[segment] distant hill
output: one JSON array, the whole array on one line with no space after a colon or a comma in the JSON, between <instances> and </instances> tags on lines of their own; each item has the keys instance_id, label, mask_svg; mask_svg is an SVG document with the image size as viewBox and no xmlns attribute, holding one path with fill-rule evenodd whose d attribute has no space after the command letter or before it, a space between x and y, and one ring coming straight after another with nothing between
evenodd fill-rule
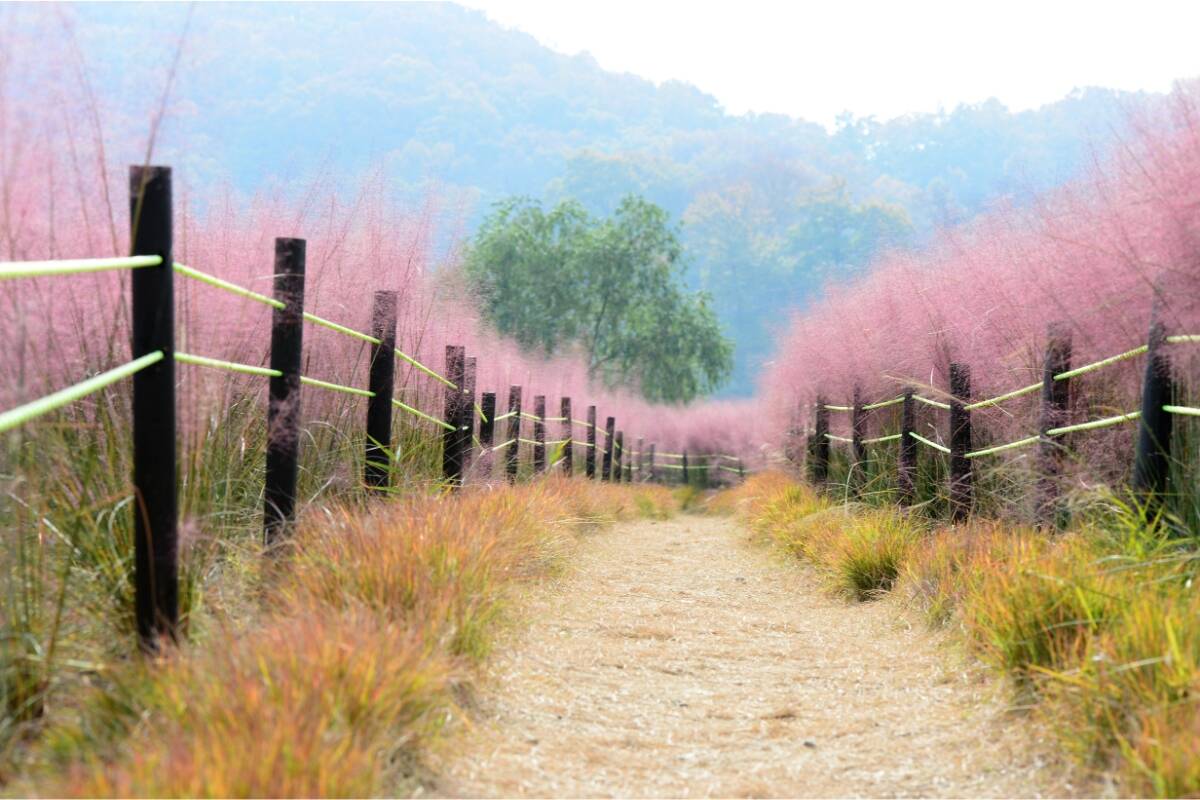
<instances>
[{"instance_id":1,"label":"distant hill","mask_svg":"<svg viewBox=\"0 0 1200 800\"><path fill-rule=\"evenodd\" d=\"M322 168L348 176L382 165L390 179L414 192L432 179L451 197L468 201L475 223L495 200L514 194L579 198L594 211L609 211L628 191L643 194L683 221L693 283L714 293L718 310L738 344L738 366L728 394L748 394L774 325L831 280L861 269L881 247L917 244L935 228L967 220L1000 199L1021 204L1033 193L1066 181L1122 131L1128 113L1150 97L1089 88L1035 111L1012 113L997 101L886 121L847 117L834 129L778 115L727 115L714 98L682 82L655 83L603 70L590 57L558 55L525 34L500 27L478 12L449 4L347 4L199 4L194 7L164 154L192 174L250 190L269 180L294 178ZM188 9L180 4L84 4L68 9L95 85L154 93ZM797 75L796 92L821 77Z\"/></svg>"}]
</instances>

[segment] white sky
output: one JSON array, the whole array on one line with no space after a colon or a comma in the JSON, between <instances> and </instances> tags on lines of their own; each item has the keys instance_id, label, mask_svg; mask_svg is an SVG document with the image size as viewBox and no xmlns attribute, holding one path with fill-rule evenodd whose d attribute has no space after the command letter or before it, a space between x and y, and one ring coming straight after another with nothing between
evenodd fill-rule
<instances>
[{"instance_id":1,"label":"white sky","mask_svg":"<svg viewBox=\"0 0 1200 800\"><path fill-rule=\"evenodd\" d=\"M589 51L605 69L630 72L657 82L679 78L715 96L731 113L779 112L830 125L841 110L883 118L996 97L1016 111L1059 99L1075 87L1094 85L1125 89L1168 90L1173 79L1200 76L1200 0L1103 2L1004 0L943 2L900 0L890 2L721 0L713 3L611 0L584 3L573 0L462 0L503 25L525 31L553 49L570 54Z\"/></svg>"}]
</instances>

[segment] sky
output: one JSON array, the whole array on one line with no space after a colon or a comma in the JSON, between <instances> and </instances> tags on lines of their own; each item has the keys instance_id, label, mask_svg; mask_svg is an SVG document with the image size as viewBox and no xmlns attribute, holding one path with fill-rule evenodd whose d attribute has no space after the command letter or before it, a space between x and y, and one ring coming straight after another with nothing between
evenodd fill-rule
<instances>
[{"instance_id":1,"label":"sky","mask_svg":"<svg viewBox=\"0 0 1200 800\"><path fill-rule=\"evenodd\" d=\"M1038 107L1083 86L1166 91L1175 79L1200 76L1200 49L1195 42L1200 25L1200 2L1029 0L934 2L919 0L872 2L791 0L719 2L532 0L463 0L500 24L529 33L550 48L569 54L588 52L606 69L631 73L659 82L677 78L715 96L730 113L781 113L831 125L841 111L884 119L911 112L927 112L996 97L1015 111Z\"/></svg>"}]
</instances>

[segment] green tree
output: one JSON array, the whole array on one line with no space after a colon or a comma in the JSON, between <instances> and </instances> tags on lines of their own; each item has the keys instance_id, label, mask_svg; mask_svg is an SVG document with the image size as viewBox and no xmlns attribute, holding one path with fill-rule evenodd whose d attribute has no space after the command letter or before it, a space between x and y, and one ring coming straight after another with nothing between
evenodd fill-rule
<instances>
[{"instance_id":1,"label":"green tree","mask_svg":"<svg viewBox=\"0 0 1200 800\"><path fill-rule=\"evenodd\" d=\"M681 244L665 210L638 197L629 195L607 219L591 216L576 201L565 201L546 211L535 199L515 198L502 202L484 222L466 254L465 272L493 325L522 344L551 354L577 346L587 354L590 376L607 386L632 386L652 401L685 402L718 388L732 370L732 344L723 335L707 294L685 289Z\"/></svg>"}]
</instances>

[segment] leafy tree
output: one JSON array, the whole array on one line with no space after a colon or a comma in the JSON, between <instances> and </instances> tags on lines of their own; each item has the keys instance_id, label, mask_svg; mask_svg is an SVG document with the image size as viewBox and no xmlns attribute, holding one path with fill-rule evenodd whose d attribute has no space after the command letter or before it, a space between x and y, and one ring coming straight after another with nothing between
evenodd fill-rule
<instances>
[{"instance_id":1,"label":"leafy tree","mask_svg":"<svg viewBox=\"0 0 1200 800\"><path fill-rule=\"evenodd\" d=\"M516 198L501 202L482 225L466 255L465 273L481 299L485 312L496 327L525 346L551 353L577 346L587 354L591 376L608 386L635 385L649 400L683 403L718 388L732 370L732 344L723 334L706 293L688 291L683 284L684 266L678 234L664 210L638 197L628 195L609 218L590 216L577 201L565 201L546 211L534 199Z\"/></svg>"}]
</instances>

